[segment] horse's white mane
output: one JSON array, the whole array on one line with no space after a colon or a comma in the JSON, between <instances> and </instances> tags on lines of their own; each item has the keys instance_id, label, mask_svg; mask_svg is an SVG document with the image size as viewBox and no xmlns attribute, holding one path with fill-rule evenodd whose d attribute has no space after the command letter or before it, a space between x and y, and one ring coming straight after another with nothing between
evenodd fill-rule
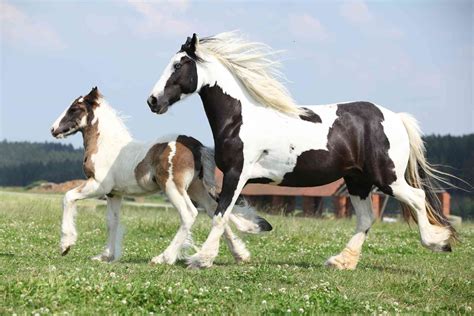
<instances>
[{"instance_id":1,"label":"horse's white mane","mask_svg":"<svg viewBox=\"0 0 474 316\"><path fill-rule=\"evenodd\" d=\"M196 54L199 58L207 53L213 55L233 73L242 83L250 94L257 102L285 113L294 114L299 114L301 110L295 103L289 92L280 80L284 78L280 71L281 63L275 57L279 52L272 50L268 45L257 42L251 42L244 39L238 31L220 33L214 36L201 39L196 48Z\"/></svg>"}]
</instances>

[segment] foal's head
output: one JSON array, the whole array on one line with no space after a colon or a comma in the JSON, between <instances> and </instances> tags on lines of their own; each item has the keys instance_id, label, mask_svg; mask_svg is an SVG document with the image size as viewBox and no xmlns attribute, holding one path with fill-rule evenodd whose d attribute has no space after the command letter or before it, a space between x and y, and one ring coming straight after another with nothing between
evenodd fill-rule
<instances>
[{"instance_id":1,"label":"foal's head","mask_svg":"<svg viewBox=\"0 0 474 316\"><path fill-rule=\"evenodd\" d=\"M178 101L195 92L198 88L198 70L197 63L200 59L196 54L196 50L199 40L195 33L192 38L188 37L186 42L182 45L180 50L173 57L168 65L165 69L161 77L154 87L150 96L147 101L151 111L161 115L166 112L169 106Z\"/></svg>"},{"instance_id":2,"label":"foal's head","mask_svg":"<svg viewBox=\"0 0 474 316\"><path fill-rule=\"evenodd\" d=\"M56 138L63 138L82 130L93 123L94 119L94 110L99 106L99 102L101 95L96 86L84 97L81 96L75 99L73 103L61 114L51 127L51 133Z\"/></svg>"}]
</instances>

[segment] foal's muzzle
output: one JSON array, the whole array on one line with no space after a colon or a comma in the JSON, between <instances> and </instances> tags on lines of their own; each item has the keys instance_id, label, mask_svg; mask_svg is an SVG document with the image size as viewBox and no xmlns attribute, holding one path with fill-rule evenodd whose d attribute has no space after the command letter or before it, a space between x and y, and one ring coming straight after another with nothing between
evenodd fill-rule
<instances>
[{"instance_id":1,"label":"foal's muzzle","mask_svg":"<svg viewBox=\"0 0 474 316\"><path fill-rule=\"evenodd\" d=\"M69 135L75 132L74 128L70 126L59 126L59 127L55 129L53 126L51 129L51 133L53 137L58 138L64 138Z\"/></svg>"}]
</instances>

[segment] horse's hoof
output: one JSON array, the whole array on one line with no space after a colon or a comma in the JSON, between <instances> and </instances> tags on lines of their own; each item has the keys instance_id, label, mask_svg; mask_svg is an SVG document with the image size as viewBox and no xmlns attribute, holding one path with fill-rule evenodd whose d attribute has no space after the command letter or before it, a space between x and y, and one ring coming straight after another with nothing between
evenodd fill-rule
<instances>
[{"instance_id":1,"label":"horse's hoof","mask_svg":"<svg viewBox=\"0 0 474 316\"><path fill-rule=\"evenodd\" d=\"M188 269L200 269L209 268L212 266L212 262L211 262L207 260L203 260L198 256L194 256L196 255L189 257L187 261L188 265Z\"/></svg>"},{"instance_id":2,"label":"horse's hoof","mask_svg":"<svg viewBox=\"0 0 474 316\"><path fill-rule=\"evenodd\" d=\"M90 260L102 262L109 263L113 262L115 259L115 257L110 255L101 254L94 256Z\"/></svg>"},{"instance_id":3,"label":"horse's hoof","mask_svg":"<svg viewBox=\"0 0 474 316\"><path fill-rule=\"evenodd\" d=\"M327 267L332 268L339 270L355 270L358 262L353 260L347 260L350 258L346 258L340 254L339 255L333 256L328 259L325 263L326 268Z\"/></svg>"}]
</instances>

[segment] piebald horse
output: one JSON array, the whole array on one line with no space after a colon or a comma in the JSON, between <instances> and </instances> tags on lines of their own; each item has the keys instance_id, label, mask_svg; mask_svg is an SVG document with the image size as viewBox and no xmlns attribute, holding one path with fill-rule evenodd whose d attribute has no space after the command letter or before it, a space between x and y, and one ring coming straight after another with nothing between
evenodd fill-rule
<instances>
[{"instance_id":1,"label":"piebald horse","mask_svg":"<svg viewBox=\"0 0 474 316\"><path fill-rule=\"evenodd\" d=\"M215 144L215 158L217 165L224 173L223 187L213 220L213 227L201 250L188 259L191 267L210 267L218 252L219 240L224 231L235 202L246 183L265 183L284 186L304 187L326 184L343 177L358 219L355 233L341 253L329 258L325 264L340 269L355 269L367 234L374 220L370 195L373 186L400 201L418 223L422 244L433 251L450 251L455 232L435 201L429 178L441 179L443 175L428 164L419 126L414 118L407 113L396 113L369 102L351 102L314 106L297 106L279 79L278 63L273 52L264 44L246 41L238 33L230 32L199 40L195 34L185 42L174 56L155 85L147 102L152 112L163 115L171 105L196 92L200 96L212 131Z\"/></svg>"},{"instance_id":2,"label":"piebald horse","mask_svg":"<svg viewBox=\"0 0 474 316\"><path fill-rule=\"evenodd\" d=\"M108 241L104 251L92 259L107 262L118 260L121 254L121 241L122 235L119 223L119 213L123 195L140 196L155 193L160 190L164 191L180 215L181 225L176 235L164 252L150 261L154 264L160 263L173 264L180 258L182 248L193 246L190 231L198 212L192 201L196 202L206 210L211 218L217 206L215 199L215 164L212 150L204 146L196 139L182 135L147 144L133 140L122 120L102 96L97 88L93 88L87 96L77 98L58 118L51 128L52 135L57 138L63 138L80 131L83 137L85 153L83 167L87 180L84 184L67 192L64 197L60 250L64 256L76 242L77 234L74 221L76 214L76 200L107 196ZM250 233L271 230L271 225L262 218L257 216L246 207L236 207L236 214L230 218L239 230ZM230 249L236 261L248 261L251 256L244 243L233 232L227 224L223 230Z\"/></svg>"}]
</instances>

